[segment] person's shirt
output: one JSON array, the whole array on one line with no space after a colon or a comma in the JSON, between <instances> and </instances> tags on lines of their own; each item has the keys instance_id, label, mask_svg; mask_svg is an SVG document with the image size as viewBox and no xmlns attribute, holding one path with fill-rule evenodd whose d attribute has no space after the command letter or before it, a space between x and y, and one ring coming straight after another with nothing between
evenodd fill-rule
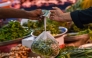
<instances>
[{"instance_id":1,"label":"person's shirt","mask_svg":"<svg viewBox=\"0 0 92 58\"><path fill-rule=\"evenodd\" d=\"M69 13L71 14L71 17L75 25L79 28L84 28L83 24L85 24L92 23L92 7L89 8L84 10L77 10L73 12Z\"/></svg>"}]
</instances>

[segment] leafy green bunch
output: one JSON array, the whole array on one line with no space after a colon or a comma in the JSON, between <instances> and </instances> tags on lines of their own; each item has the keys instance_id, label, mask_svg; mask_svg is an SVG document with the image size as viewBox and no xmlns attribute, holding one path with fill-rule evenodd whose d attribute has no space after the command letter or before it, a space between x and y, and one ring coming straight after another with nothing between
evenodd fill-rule
<instances>
[{"instance_id":1,"label":"leafy green bunch","mask_svg":"<svg viewBox=\"0 0 92 58\"><path fill-rule=\"evenodd\" d=\"M29 34L31 32L28 32L29 30L22 27L18 21L10 21L7 25L3 26L0 30L0 42L5 41L12 40L18 38L20 38Z\"/></svg>"}]
</instances>

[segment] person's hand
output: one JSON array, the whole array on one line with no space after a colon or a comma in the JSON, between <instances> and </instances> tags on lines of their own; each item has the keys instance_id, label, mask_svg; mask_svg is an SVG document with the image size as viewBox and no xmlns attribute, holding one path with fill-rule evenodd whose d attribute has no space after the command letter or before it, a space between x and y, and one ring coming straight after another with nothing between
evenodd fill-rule
<instances>
[{"instance_id":1,"label":"person's hand","mask_svg":"<svg viewBox=\"0 0 92 58\"><path fill-rule=\"evenodd\" d=\"M63 12L60 8L56 7L53 7L53 11L52 9L51 12L50 19L52 20L64 22L71 22L72 20L70 13L71 12L63 13Z\"/></svg>"},{"instance_id":2,"label":"person's hand","mask_svg":"<svg viewBox=\"0 0 92 58\"><path fill-rule=\"evenodd\" d=\"M53 7L53 11L52 9L51 12L50 19L53 20L58 21L62 21L63 23L64 20L61 14L63 14L63 12L60 8L56 7Z\"/></svg>"},{"instance_id":3,"label":"person's hand","mask_svg":"<svg viewBox=\"0 0 92 58\"><path fill-rule=\"evenodd\" d=\"M30 18L30 19L35 20L41 20L42 19L41 15L42 17L42 10L41 9L37 9L29 12Z\"/></svg>"}]
</instances>

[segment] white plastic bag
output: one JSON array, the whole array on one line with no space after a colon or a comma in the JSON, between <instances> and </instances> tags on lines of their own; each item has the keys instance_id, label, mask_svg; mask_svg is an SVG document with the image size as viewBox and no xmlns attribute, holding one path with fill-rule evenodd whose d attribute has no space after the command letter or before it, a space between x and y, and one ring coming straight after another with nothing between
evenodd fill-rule
<instances>
[{"instance_id":1,"label":"white plastic bag","mask_svg":"<svg viewBox=\"0 0 92 58\"><path fill-rule=\"evenodd\" d=\"M56 57L59 53L59 45L57 41L55 39L50 33L51 32L46 31L46 17L44 20L44 25L45 31L42 32L33 42L31 46L31 50L36 53L41 55L45 57L43 58L47 57L51 58L55 58L55 55Z\"/></svg>"}]
</instances>

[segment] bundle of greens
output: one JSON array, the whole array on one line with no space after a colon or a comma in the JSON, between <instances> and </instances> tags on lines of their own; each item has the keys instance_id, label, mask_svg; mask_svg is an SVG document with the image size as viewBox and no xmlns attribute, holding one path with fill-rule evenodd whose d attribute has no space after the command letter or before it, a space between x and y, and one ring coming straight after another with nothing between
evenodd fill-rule
<instances>
[{"instance_id":1,"label":"bundle of greens","mask_svg":"<svg viewBox=\"0 0 92 58\"><path fill-rule=\"evenodd\" d=\"M81 49L73 47L67 47L63 49L62 48L59 54L57 54L59 55L54 58L92 58L92 48Z\"/></svg>"},{"instance_id":2,"label":"bundle of greens","mask_svg":"<svg viewBox=\"0 0 92 58\"><path fill-rule=\"evenodd\" d=\"M3 26L0 30L0 42L6 41L13 40L17 38L20 38L27 35L31 33L32 32L28 29L23 28L18 21L10 21L7 25Z\"/></svg>"}]
</instances>

